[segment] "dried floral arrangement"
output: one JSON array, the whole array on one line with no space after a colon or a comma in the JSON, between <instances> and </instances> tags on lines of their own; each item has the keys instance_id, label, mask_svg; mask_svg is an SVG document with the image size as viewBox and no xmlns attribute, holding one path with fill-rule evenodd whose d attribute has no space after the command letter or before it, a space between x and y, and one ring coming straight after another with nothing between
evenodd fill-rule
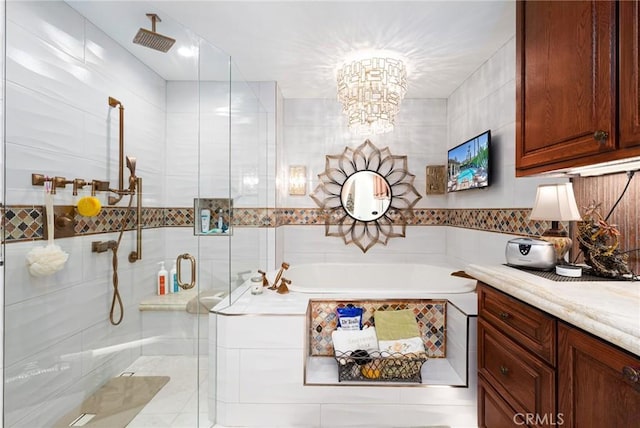
<instances>
[{"instance_id":1,"label":"dried floral arrangement","mask_svg":"<svg viewBox=\"0 0 640 428\"><path fill-rule=\"evenodd\" d=\"M592 203L588 207L584 208L584 214L581 222L578 222L578 236L579 246L584 256L585 263L593 268L593 275L612 278L618 278L632 273L628 265L628 253L622 252L619 248L619 242L620 232L615 224L610 224L605 220L600 213L600 204Z\"/></svg>"}]
</instances>

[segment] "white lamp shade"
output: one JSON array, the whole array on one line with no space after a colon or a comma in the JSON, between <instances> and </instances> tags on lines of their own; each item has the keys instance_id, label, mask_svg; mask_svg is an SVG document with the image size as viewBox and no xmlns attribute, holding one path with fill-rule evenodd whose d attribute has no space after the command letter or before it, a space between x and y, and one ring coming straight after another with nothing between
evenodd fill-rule
<instances>
[{"instance_id":1,"label":"white lamp shade","mask_svg":"<svg viewBox=\"0 0 640 428\"><path fill-rule=\"evenodd\" d=\"M545 185L538 186L537 190L536 199L530 215L530 219L535 220L563 221L577 221L582 219L576 203L572 185L569 181L568 183Z\"/></svg>"}]
</instances>

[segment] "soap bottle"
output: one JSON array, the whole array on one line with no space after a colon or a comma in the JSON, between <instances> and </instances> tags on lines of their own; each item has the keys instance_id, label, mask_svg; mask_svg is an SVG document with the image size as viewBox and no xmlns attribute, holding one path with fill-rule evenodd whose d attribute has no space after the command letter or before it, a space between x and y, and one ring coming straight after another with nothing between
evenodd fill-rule
<instances>
[{"instance_id":1,"label":"soap bottle","mask_svg":"<svg viewBox=\"0 0 640 428\"><path fill-rule=\"evenodd\" d=\"M217 228L222 232L224 227L224 223L222 213L222 209L220 209L219 211L218 209L218 214L219 214L217 222Z\"/></svg>"},{"instance_id":2,"label":"soap bottle","mask_svg":"<svg viewBox=\"0 0 640 428\"><path fill-rule=\"evenodd\" d=\"M169 274L169 289L170 293L175 293L179 292L179 288L177 278L177 276L176 261L173 261L173 264Z\"/></svg>"},{"instance_id":3,"label":"soap bottle","mask_svg":"<svg viewBox=\"0 0 640 428\"><path fill-rule=\"evenodd\" d=\"M163 295L167 294L168 290L168 273L165 268L164 261L157 263L160 265L160 269L157 274L157 295Z\"/></svg>"},{"instance_id":4,"label":"soap bottle","mask_svg":"<svg viewBox=\"0 0 640 428\"><path fill-rule=\"evenodd\" d=\"M208 233L210 229L211 212L210 210L205 208L206 209L201 209L200 215L201 223L201 232L204 233Z\"/></svg>"}]
</instances>

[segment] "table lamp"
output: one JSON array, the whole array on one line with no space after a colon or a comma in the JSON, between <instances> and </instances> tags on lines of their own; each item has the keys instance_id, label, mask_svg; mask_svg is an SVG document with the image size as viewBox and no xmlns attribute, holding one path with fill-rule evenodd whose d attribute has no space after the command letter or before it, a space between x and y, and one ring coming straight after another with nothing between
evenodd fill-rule
<instances>
[{"instance_id":1,"label":"table lamp","mask_svg":"<svg viewBox=\"0 0 640 428\"><path fill-rule=\"evenodd\" d=\"M530 220L544 220L551 221L551 228L544 232L540 238L553 244L556 251L557 264L565 264L565 256L571 246L572 242L566 230L560 228L559 221L580 221L581 217L575 200L572 183L542 185L538 185L536 199L530 215Z\"/></svg>"}]
</instances>

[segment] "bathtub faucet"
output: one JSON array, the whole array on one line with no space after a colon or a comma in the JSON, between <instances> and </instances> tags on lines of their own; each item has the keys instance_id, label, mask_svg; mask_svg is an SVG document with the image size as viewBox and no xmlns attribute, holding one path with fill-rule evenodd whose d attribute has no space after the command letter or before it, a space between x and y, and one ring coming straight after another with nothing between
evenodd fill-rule
<instances>
[{"instance_id":1,"label":"bathtub faucet","mask_svg":"<svg viewBox=\"0 0 640 428\"><path fill-rule=\"evenodd\" d=\"M280 285L277 288L276 292L280 294L285 294L289 293L289 290L287 284L291 284L291 280L289 280L282 276Z\"/></svg>"},{"instance_id":2,"label":"bathtub faucet","mask_svg":"<svg viewBox=\"0 0 640 428\"><path fill-rule=\"evenodd\" d=\"M261 270L256 271L262 276L262 286L265 287L269 287L270 285L268 280L266 276L266 272L265 272Z\"/></svg>"},{"instance_id":3,"label":"bathtub faucet","mask_svg":"<svg viewBox=\"0 0 640 428\"><path fill-rule=\"evenodd\" d=\"M279 271L278 272L272 285L269 289L274 290L278 287L278 282L280 279L284 271L288 269L290 266L287 262L283 262Z\"/></svg>"}]
</instances>

